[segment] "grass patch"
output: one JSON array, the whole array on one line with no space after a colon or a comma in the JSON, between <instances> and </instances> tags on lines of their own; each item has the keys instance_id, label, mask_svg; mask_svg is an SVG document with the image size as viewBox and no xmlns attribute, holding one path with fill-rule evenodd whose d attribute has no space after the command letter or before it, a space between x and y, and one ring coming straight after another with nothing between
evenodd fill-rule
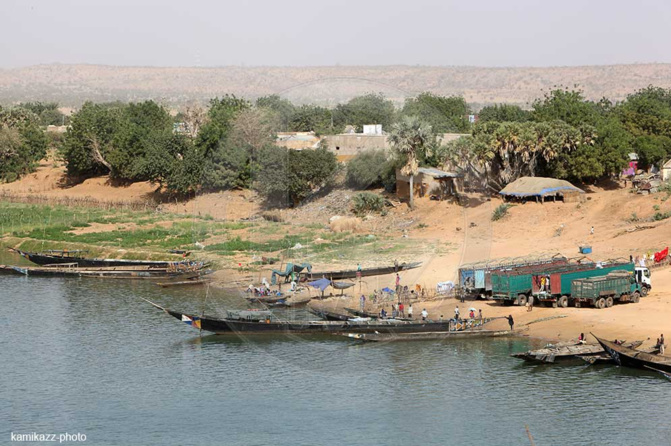
<instances>
[{"instance_id":1,"label":"grass patch","mask_svg":"<svg viewBox=\"0 0 671 446\"><path fill-rule=\"evenodd\" d=\"M491 218L492 221L497 221L503 218L507 215L509 210L509 209L513 206L507 203L502 203L504 204L499 205L494 211Z\"/></svg>"}]
</instances>

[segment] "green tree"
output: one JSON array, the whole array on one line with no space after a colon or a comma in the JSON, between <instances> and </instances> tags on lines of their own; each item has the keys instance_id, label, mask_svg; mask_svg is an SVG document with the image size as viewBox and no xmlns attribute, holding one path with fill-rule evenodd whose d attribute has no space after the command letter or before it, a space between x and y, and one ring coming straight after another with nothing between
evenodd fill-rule
<instances>
[{"instance_id":1,"label":"green tree","mask_svg":"<svg viewBox=\"0 0 671 446\"><path fill-rule=\"evenodd\" d=\"M156 183L165 188L170 193L178 195L185 195L196 192L200 187L203 175L204 161L203 157L196 147L192 138L186 135L178 134L165 134L148 141L146 154L143 160L142 171L149 181Z\"/></svg>"},{"instance_id":2,"label":"green tree","mask_svg":"<svg viewBox=\"0 0 671 446\"><path fill-rule=\"evenodd\" d=\"M34 113L20 108L4 109L0 108L0 181L13 181L28 173L33 172L39 161L45 156L47 147L47 139L43 131L39 128L38 119Z\"/></svg>"},{"instance_id":3,"label":"green tree","mask_svg":"<svg viewBox=\"0 0 671 446\"><path fill-rule=\"evenodd\" d=\"M58 103L52 102L45 103L39 102L29 102L20 104L18 107L23 108L32 112L39 117L39 125L43 126L54 125L58 125L56 126L67 124L69 120L67 118L58 108Z\"/></svg>"},{"instance_id":4,"label":"green tree","mask_svg":"<svg viewBox=\"0 0 671 446\"><path fill-rule=\"evenodd\" d=\"M483 107L478 114L478 122L482 123L494 121L499 122L526 122L532 120L532 113L516 105L504 104L496 104Z\"/></svg>"},{"instance_id":5,"label":"green tree","mask_svg":"<svg viewBox=\"0 0 671 446\"><path fill-rule=\"evenodd\" d=\"M633 144L635 151L639 156L641 168L647 168L654 165L660 167L661 163L665 161L671 154L671 139L665 136L647 135L636 137Z\"/></svg>"},{"instance_id":6,"label":"green tree","mask_svg":"<svg viewBox=\"0 0 671 446\"><path fill-rule=\"evenodd\" d=\"M407 98L401 113L405 116L416 116L423 121L429 124L435 133L445 133L449 132L464 133L469 131L471 127L467 117L472 113L464 98L455 96L449 97L439 96L428 92L423 92L415 98Z\"/></svg>"},{"instance_id":7,"label":"green tree","mask_svg":"<svg viewBox=\"0 0 671 446\"><path fill-rule=\"evenodd\" d=\"M347 163L347 167L346 180L349 186L359 189L365 189L381 185L387 190L393 189L395 185L395 172L396 164L393 159L388 159L388 154L383 150L367 150L359 153Z\"/></svg>"},{"instance_id":8,"label":"green tree","mask_svg":"<svg viewBox=\"0 0 671 446\"><path fill-rule=\"evenodd\" d=\"M108 151L107 160L111 166L111 177L127 181L143 181L150 179L149 155L151 151L150 146L158 144L163 144L171 138L173 130L172 119L167 110L153 101L146 101L139 103L131 103L123 108L112 142L113 150Z\"/></svg>"},{"instance_id":9,"label":"green tree","mask_svg":"<svg viewBox=\"0 0 671 446\"><path fill-rule=\"evenodd\" d=\"M576 127L585 124L596 125L599 116L598 109L596 104L585 99L581 90L570 90L567 88L559 88L546 93L542 99L537 99L533 104L533 119L538 122L547 122L560 120L572 126Z\"/></svg>"},{"instance_id":10,"label":"green tree","mask_svg":"<svg viewBox=\"0 0 671 446\"><path fill-rule=\"evenodd\" d=\"M335 124L336 128L342 130L345 126L350 125L354 126L357 132L362 132L364 124L381 124L384 129L388 128L395 120L396 112L393 102L387 99L381 94L370 93L362 96L355 97L344 104L339 104L333 112Z\"/></svg>"},{"instance_id":11,"label":"green tree","mask_svg":"<svg viewBox=\"0 0 671 446\"><path fill-rule=\"evenodd\" d=\"M290 101L277 95L270 95L268 96L259 97L256 101L256 107L262 109L271 110L276 116L276 118L279 124L278 131L289 131L290 127L296 108Z\"/></svg>"},{"instance_id":12,"label":"green tree","mask_svg":"<svg viewBox=\"0 0 671 446\"><path fill-rule=\"evenodd\" d=\"M71 122L63 142L63 157L66 163L68 175L76 177L83 177L109 173L112 169L111 164L106 160L113 148L113 142L120 127L124 105L114 104L95 104L91 102L86 102L81 109L72 115Z\"/></svg>"},{"instance_id":13,"label":"green tree","mask_svg":"<svg viewBox=\"0 0 671 446\"><path fill-rule=\"evenodd\" d=\"M650 86L628 96L626 100L615 108L615 112L618 116L628 131L635 137L646 135L654 135L671 137L671 90L667 90L662 88Z\"/></svg>"},{"instance_id":14,"label":"green tree","mask_svg":"<svg viewBox=\"0 0 671 446\"><path fill-rule=\"evenodd\" d=\"M297 205L306 198L330 185L338 169L338 165L335 154L323 148L314 150L310 149L298 151L273 146L269 146L264 148L259 160L261 167L259 175L255 184L260 193L270 202L285 204Z\"/></svg>"},{"instance_id":15,"label":"green tree","mask_svg":"<svg viewBox=\"0 0 671 446\"><path fill-rule=\"evenodd\" d=\"M290 131L303 132L313 131L319 135L333 133L333 111L320 106L310 105L303 105L296 108L294 113L291 118L289 126Z\"/></svg>"},{"instance_id":16,"label":"green tree","mask_svg":"<svg viewBox=\"0 0 671 446\"><path fill-rule=\"evenodd\" d=\"M210 101L210 107L208 111L208 121L202 127L198 134L196 144L203 152L206 157L216 149L219 145L227 136L238 113L251 107L251 105L246 99L238 98L234 95L226 95L220 99L216 97Z\"/></svg>"},{"instance_id":17,"label":"green tree","mask_svg":"<svg viewBox=\"0 0 671 446\"><path fill-rule=\"evenodd\" d=\"M435 142L435 136L430 125L421 121L418 117L410 116L404 116L399 122L394 124L388 137L388 140L392 150L402 163L401 173L410 177L409 185L410 187L409 200L410 209L414 207L414 177L417 173L419 165L419 155Z\"/></svg>"}]
</instances>

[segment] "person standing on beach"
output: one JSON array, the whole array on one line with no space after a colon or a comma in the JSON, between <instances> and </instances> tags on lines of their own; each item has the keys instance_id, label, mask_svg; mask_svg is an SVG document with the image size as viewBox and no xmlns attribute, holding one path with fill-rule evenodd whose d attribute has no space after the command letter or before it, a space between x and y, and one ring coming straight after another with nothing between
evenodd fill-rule
<instances>
[{"instance_id":1,"label":"person standing on beach","mask_svg":"<svg viewBox=\"0 0 671 446\"><path fill-rule=\"evenodd\" d=\"M400 276L397 272L395 281L396 285L396 292L399 293L400 289Z\"/></svg>"},{"instance_id":2,"label":"person standing on beach","mask_svg":"<svg viewBox=\"0 0 671 446\"><path fill-rule=\"evenodd\" d=\"M411 319L413 318L413 310L412 303L411 303L408 308L408 318Z\"/></svg>"},{"instance_id":3,"label":"person standing on beach","mask_svg":"<svg viewBox=\"0 0 671 446\"><path fill-rule=\"evenodd\" d=\"M422 317L422 321L426 321L426 320L428 317L428 313L426 309L424 308L421 313Z\"/></svg>"},{"instance_id":4,"label":"person standing on beach","mask_svg":"<svg viewBox=\"0 0 671 446\"><path fill-rule=\"evenodd\" d=\"M360 298L360 311L363 312L364 312L366 298L365 295L362 294Z\"/></svg>"},{"instance_id":5,"label":"person standing on beach","mask_svg":"<svg viewBox=\"0 0 671 446\"><path fill-rule=\"evenodd\" d=\"M458 305L455 308L454 313L455 311L455 320L459 320L460 313Z\"/></svg>"},{"instance_id":6,"label":"person standing on beach","mask_svg":"<svg viewBox=\"0 0 671 446\"><path fill-rule=\"evenodd\" d=\"M590 230L590 235L594 235L594 227L592 226Z\"/></svg>"},{"instance_id":7,"label":"person standing on beach","mask_svg":"<svg viewBox=\"0 0 671 446\"><path fill-rule=\"evenodd\" d=\"M664 355L665 352L664 337L662 333L659 340L659 345L660 355Z\"/></svg>"},{"instance_id":8,"label":"person standing on beach","mask_svg":"<svg viewBox=\"0 0 671 446\"><path fill-rule=\"evenodd\" d=\"M480 308L478 311L479 314L478 314L481 325L483 321L483 316L482 311Z\"/></svg>"},{"instance_id":9,"label":"person standing on beach","mask_svg":"<svg viewBox=\"0 0 671 446\"><path fill-rule=\"evenodd\" d=\"M404 304L401 302L399 302L398 307L399 317L404 318L405 316L404 309L405 311Z\"/></svg>"},{"instance_id":10,"label":"person standing on beach","mask_svg":"<svg viewBox=\"0 0 671 446\"><path fill-rule=\"evenodd\" d=\"M510 315L505 319L507 319L510 326L510 330L513 331L514 327L514 321L512 315Z\"/></svg>"}]
</instances>

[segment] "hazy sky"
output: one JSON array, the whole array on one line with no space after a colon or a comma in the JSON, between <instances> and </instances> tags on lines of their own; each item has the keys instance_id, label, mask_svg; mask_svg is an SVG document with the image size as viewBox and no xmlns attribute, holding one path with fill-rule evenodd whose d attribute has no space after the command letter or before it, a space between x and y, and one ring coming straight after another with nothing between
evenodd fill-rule
<instances>
[{"instance_id":1,"label":"hazy sky","mask_svg":"<svg viewBox=\"0 0 671 446\"><path fill-rule=\"evenodd\" d=\"M387 65L392 64L506 66L588 65L645 62L671 62L671 0L460 0L347 0L335 1L305 0L185 0L0 0L2 38L0 42L0 67L13 67L56 62L125 65L181 66L262 65Z\"/></svg>"}]
</instances>

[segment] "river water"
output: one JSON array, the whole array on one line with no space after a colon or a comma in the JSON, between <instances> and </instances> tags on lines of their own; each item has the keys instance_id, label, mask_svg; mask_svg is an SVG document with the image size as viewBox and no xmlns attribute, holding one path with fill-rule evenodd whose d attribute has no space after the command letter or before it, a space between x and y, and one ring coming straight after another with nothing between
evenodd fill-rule
<instances>
[{"instance_id":1,"label":"river water","mask_svg":"<svg viewBox=\"0 0 671 446\"><path fill-rule=\"evenodd\" d=\"M198 332L148 305L141 296L171 307L193 311L206 307L210 313L243 304L242 299L202 289L162 289L148 282L0 276L0 300L4 312L0 324L0 444L10 443L11 433L85 433L86 444L99 445L378 445L435 444L530 445L524 426L528 426L537 445L671 445L671 383L651 373L612 367L564 366L530 366L508 356L529 347L527 339L490 339L437 342L362 344L329 337L249 337L241 339L212 335L200 337Z\"/></svg>"}]
</instances>

